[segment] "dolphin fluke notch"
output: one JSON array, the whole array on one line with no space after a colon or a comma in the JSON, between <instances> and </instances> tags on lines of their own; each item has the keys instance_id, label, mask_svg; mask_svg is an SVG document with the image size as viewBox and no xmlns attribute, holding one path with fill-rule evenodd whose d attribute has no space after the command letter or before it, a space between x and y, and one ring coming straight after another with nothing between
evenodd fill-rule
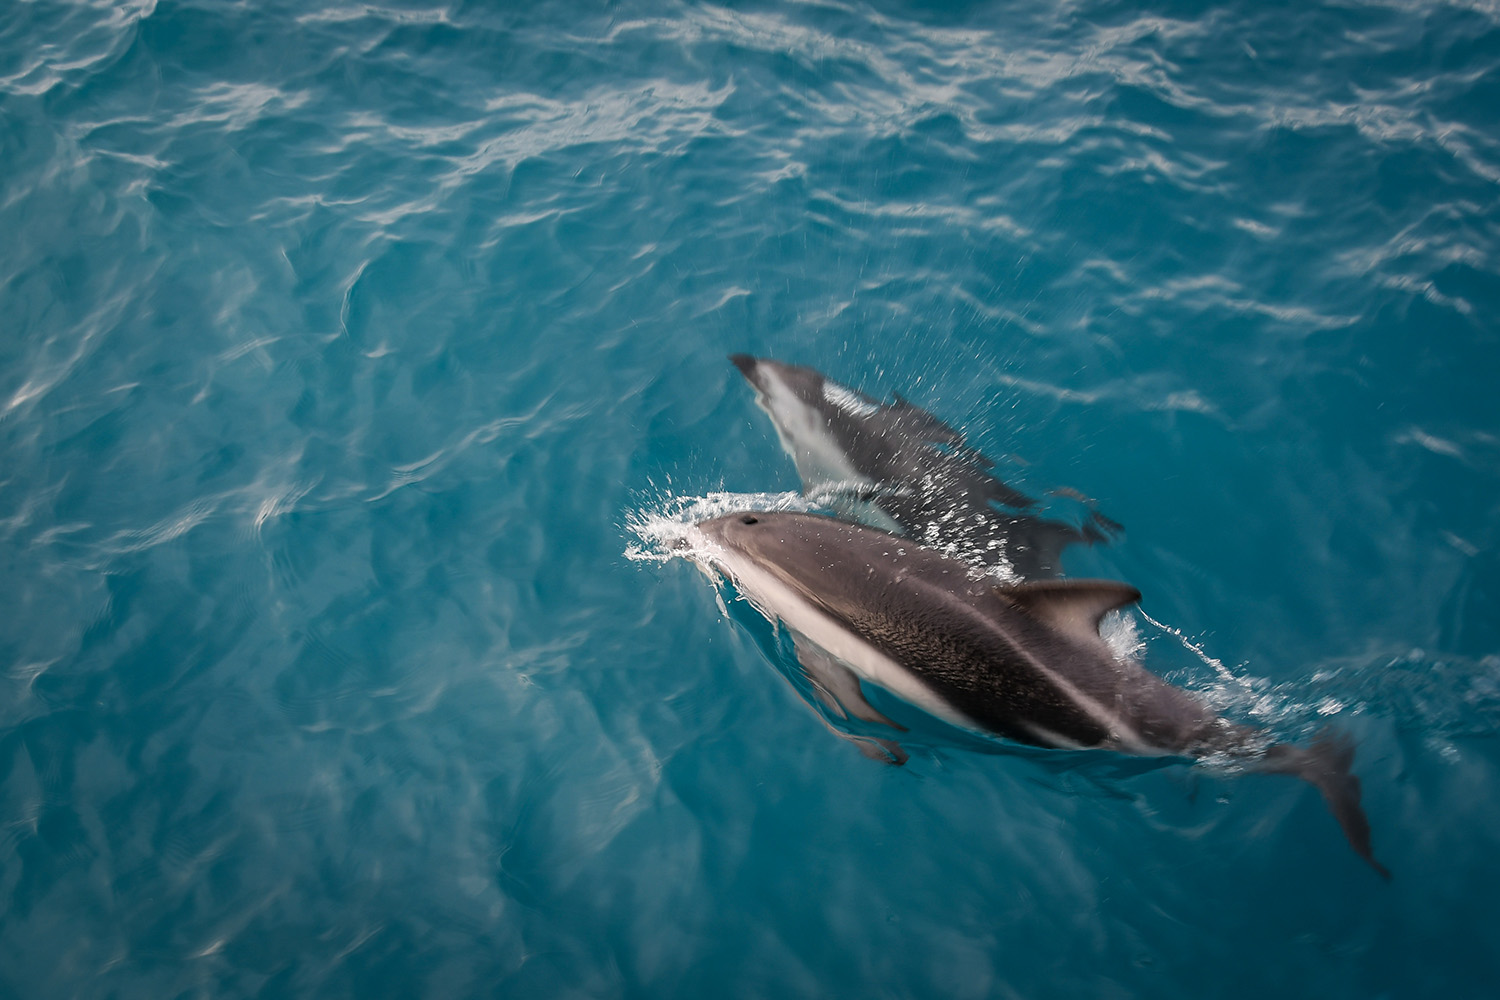
<instances>
[{"instance_id":1,"label":"dolphin fluke notch","mask_svg":"<svg viewBox=\"0 0 1500 1000\"><path fill-rule=\"evenodd\" d=\"M1354 743L1347 735L1325 727L1308 747L1279 744L1269 747L1258 770L1295 776L1307 781L1318 789L1355 852L1388 881L1392 873L1373 857L1369 822L1361 804L1361 783L1352 770Z\"/></svg>"}]
</instances>

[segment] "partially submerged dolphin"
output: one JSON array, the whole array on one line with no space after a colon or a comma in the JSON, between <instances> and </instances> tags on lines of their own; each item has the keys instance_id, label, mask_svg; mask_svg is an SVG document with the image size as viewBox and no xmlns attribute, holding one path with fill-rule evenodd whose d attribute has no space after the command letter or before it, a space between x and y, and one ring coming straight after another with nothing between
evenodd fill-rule
<instances>
[{"instance_id":1,"label":"partially submerged dolphin","mask_svg":"<svg viewBox=\"0 0 1500 1000\"><path fill-rule=\"evenodd\" d=\"M817 515L787 512L740 512L700 522L698 558L724 575L767 617L784 622L796 639L799 658L821 700L835 712L902 729L866 701L858 682L870 681L950 724L1048 748L1105 748L1136 755L1228 756L1246 759L1255 770L1296 775L1318 788L1355 851L1385 877L1389 875L1371 854L1369 823L1360 805L1360 781L1351 773L1352 745L1345 739L1323 736L1307 748L1271 742L1268 733L1224 719L1184 689L1173 686L1134 662L1116 657L1097 632L1102 615L1138 601L1140 592L1123 583L1098 580L1051 580L1009 585L975 572L968 564L885 532ZM906 756L889 740L875 741L899 764Z\"/></svg>"},{"instance_id":2,"label":"partially submerged dolphin","mask_svg":"<svg viewBox=\"0 0 1500 1000\"><path fill-rule=\"evenodd\" d=\"M756 402L770 416L784 450L794 459L805 493L825 500L842 516L909 537L926 544L961 552L968 558L993 565L1003 560L1024 580L1059 575L1061 550L1072 544L1102 542L1120 526L1095 512L1083 529L1034 515L1038 502L994 477L990 460L966 443L962 433L898 395L889 405L828 379L816 369L738 353L730 359L756 390Z\"/></svg>"}]
</instances>

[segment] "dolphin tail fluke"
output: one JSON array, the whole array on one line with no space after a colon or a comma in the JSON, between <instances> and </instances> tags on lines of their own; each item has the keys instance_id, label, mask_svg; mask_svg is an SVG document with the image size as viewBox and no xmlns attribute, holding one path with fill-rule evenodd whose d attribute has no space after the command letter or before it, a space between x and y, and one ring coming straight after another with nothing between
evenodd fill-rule
<instances>
[{"instance_id":1,"label":"dolphin tail fluke","mask_svg":"<svg viewBox=\"0 0 1500 1000\"><path fill-rule=\"evenodd\" d=\"M1303 779L1318 789L1355 852L1388 881L1392 874L1373 857L1369 822L1361 804L1361 787L1359 779L1351 770L1355 745L1350 737L1325 727L1307 748L1278 743L1267 750L1261 769L1273 773L1289 774Z\"/></svg>"}]
</instances>

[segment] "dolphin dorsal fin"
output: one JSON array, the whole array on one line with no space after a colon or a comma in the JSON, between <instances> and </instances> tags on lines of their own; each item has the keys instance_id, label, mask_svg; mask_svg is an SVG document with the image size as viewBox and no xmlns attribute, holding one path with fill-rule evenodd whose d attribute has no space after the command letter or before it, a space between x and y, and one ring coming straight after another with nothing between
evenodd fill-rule
<instances>
[{"instance_id":1,"label":"dolphin dorsal fin","mask_svg":"<svg viewBox=\"0 0 1500 1000\"><path fill-rule=\"evenodd\" d=\"M999 595L1025 612L1064 633L1080 638L1099 640L1098 628L1101 618L1108 612L1139 601L1140 592L1127 584L1104 580L1054 580L1025 583L995 589Z\"/></svg>"}]
</instances>

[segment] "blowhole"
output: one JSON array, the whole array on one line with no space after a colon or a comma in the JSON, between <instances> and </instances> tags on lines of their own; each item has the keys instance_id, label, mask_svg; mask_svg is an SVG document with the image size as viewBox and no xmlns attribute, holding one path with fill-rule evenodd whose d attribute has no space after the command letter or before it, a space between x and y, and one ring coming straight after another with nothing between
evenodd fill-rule
<instances>
[{"instance_id":1,"label":"blowhole","mask_svg":"<svg viewBox=\"0 0 1500 1000\"><path fill-rule=\"evenodd\" d=\"M749 525L757 524L759 519L753 515L749 514L745 514L740 519L742 524Z\"/></svg>"}]
</instances>

